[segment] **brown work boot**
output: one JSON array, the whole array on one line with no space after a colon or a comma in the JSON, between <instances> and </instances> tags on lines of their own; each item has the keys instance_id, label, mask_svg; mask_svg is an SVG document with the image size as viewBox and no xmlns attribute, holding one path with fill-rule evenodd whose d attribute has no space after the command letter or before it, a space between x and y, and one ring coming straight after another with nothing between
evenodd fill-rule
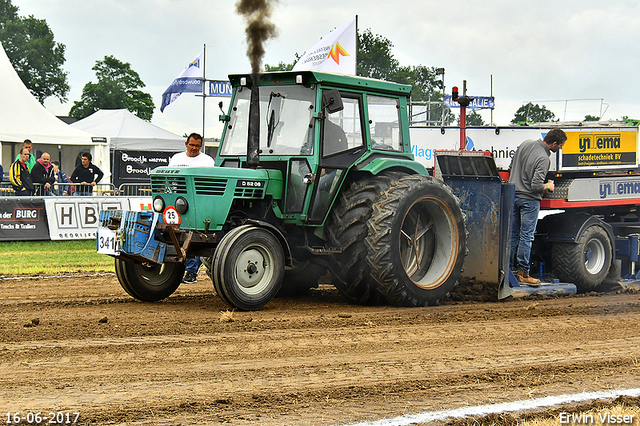
<instances>
[{"instance_id":1,"label":"brown work boot","mask_svg":"<svg viewBox=\"0 0 640 426\"><path fill-rule=\"evenodd\" d=\"M529 286L536 287L541 285L540 279L536 279L530 276L525 272L520 269L519 269L517 273L517 276L518 282Z\"/></svg>"}]
</instances>

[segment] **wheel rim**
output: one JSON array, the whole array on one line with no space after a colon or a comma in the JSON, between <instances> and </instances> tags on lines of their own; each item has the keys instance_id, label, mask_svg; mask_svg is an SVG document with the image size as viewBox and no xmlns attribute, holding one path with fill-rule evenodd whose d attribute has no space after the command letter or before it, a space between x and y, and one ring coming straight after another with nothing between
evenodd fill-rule
<instances>
[{"instance_id":1,"label":"wheel rim","mask_svg":"<svg viewBox=\"0 0 640 426\"><path fill-rule=\"evenodd\" d=\"M260 293L268 287L273 278L274 270L274 258L271 252L263 245L253 245L245 249L238 257L235 264L236 281L243 292L250 295L255 295Z\"/></svg>"},{"instance_id":2,"label":"wheel rim","mask_svg":"<svg viewBox=\"0 0 640 426\"><path fill-rule=\"evenodd\" d=\"M456 224L452 220L453 214L446 204L433 197L423 197L414 202L408 210L402 221L400 233L400 255L405 274L419 287L425 289L437 288L444 283L452 271L454 266L455 253L457 249L457 232Z\"/></svg>"},{"instance_id":3,"label":"wheel rim","mask_svg":"<svg viewBox=\"0 0 640 426\"><path fill-rule=\"evenodd\" d=\"M161 264L142 263L136 265L136 273L142 281L144 281L150 287L165 285L167 281L172 275L173 270L175 266L174 264L169 264L165 263Z\"/></svg>"},{"instance_id":4,"label":"wheel rim","mask_svg":"<svg viewBox=\"0 0 640 426\"><path fill-rule=\"evenodd\" d=\"M596 239L591 239L588 243L585 248L585 267L588 272L593 275L597 274L601 271L604 266L605 260L605 251L604 246L600 240Z\"/></svg>"}]
</instances>

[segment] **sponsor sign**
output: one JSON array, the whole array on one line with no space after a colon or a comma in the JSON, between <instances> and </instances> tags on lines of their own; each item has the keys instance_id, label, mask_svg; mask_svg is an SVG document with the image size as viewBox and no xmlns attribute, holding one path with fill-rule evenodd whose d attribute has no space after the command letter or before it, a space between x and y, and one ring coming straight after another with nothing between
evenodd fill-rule
<instances>
[{"instance_id":1,"label":"sponsor sign","mask_svg":"<svg viewBox=\"0 0 640 426\"><path fill-rule=\"evenodd\" d=\"M601 178L577 179L571 183L568 192L567 201L602 201L635 198L640 197L640 177L626 177L624 178Z\"/></svg>"},{"instance_id":2,"label":"sponsor sign","mask_svg":"<svg viewBox=\"0 0 640 426\"><path fill-rule=\"evenodd\" d=\"M208 81L209 85L209 95L216 97L232 97L232 87L229 81L221 81L211 80Z\"/></svg>"},{"instance_id":3,"label":"sponsor sign","mask_svg":"<svg viewBox=\"0 0 640 426\"><path fill-rule=\"evenodd\" d=\"M637 131L633 130L625 131L588 131L567 132L568 139L562 149L562 167L585 167L619 165L636 165L636 151Z\"/></svg>"},{"instance_id":4,"label":"sponsor sign","mask_svg":"<svg viewBox=\"0 0 640 426\"><path fill-rule=\"evenodd\" d=\"M147 151L133 151L115 150L114 155L113 168L114 172L113 179L113 184L117 187L124 183L150 183L150 172L157 167L162 166L167 166L170 159L175 153L171 152Z\"/></svg>"},{"instance_id":5,"label":"sponsor sign","mask_svg":"<svg viewBox=\"0 0 640 426\"><path fill-rule=\"evenodd\" d=\"M6 198L0 200L0 241L49 240L49 231L47 225L45 210L45 204L43 199L15 198L16 199Z\"/></svg>"},{"instance_id":6,"label":"sponsor sign","mask_svg":"<svg viewBox=\"0 0 640 426\"><path fill-rule=\"evenodd\" d=\"M469 96L471 99L471 104L465 108L469 109L495 109L495 97ZM460 104L452 99L452 95L445 95L444 100L446 107L451 108L460 108Z\"/></svg>"},{"instance_id":7,"label":"sponsor sign","mask_svg":"<svg viewBox=\"0 0 640 426\"><path fill-rule=\"evenodd\" d=\"M552 152L550 156L550 171L572 171L592 168L596 166L606 169L613 169L626 165L635 166L636 160L637 128L616 128L572 129L564 128L568 138L559 155ZM543 139L550 129L530 127L507 127L503 128L487 127L466 128L466 150L490 151L499 170L508 170L512 159L519 145L526 139ZM444 132L438 127L410 127L410 133L412 150L415 160L420 162L428 168L434 167L434 159L433 152L437 150L458 150L460 143L459 128L444 128Z\"/></svg>"},{"instance_id":8,"label":"sponsor sign","mask_svg":"<svg viewBox=\"0 0 640 426\"><path fill-rule=\"evenodd\" d=\"M128 200L115 198L107 199L103 197L65 197L65 199L45 199L45 203L47 212L47 220L49 227L51 240L95 239L97 235L97 229L99 221L99 213L101 209L107 210L109 209L118 210L129 209Z\"/></svg>"}]
</instances>

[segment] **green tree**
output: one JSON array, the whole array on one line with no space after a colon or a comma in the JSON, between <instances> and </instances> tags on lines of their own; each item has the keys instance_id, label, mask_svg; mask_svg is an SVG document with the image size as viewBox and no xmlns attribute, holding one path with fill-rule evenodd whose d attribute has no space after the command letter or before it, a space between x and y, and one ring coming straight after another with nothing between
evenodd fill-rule
<instances>
[{"instance_id":1,"label":"green tree","mask_svg":"<svg viewBox=\"0 0 640 426\"><path fill-rule=\"evenodd\" d=\"M590 115L586 115L584 119L584 121L599 121L600 119L600 117L598 117Z\"/></svg>"},{"instance_id":2,"label":"green tree","mask_svg":"<svg viewBox=\"0 0 640 426\"><path fill-rule=\"evenodd\" d=\"M477 127L486 125L480 113L474 110L467 110L467 112L465 115L465 126L475 126ZM460 121L458 117L458 125Z\"/></svg>"},{"instance_id":3,"label":"green tree","mask_svg":"<svg viewBox=\"0 0 640 426\"><path fill-rule=\"evenodd\" d=\"M540 106L539 104L534 105L530 102L518 108L511 122L513 124L518 124L537 123L554 121L555 115L552 111L548 110L545 105Z\"/></svg>"},{"instance_id":4,"label":"green tree","mask_svg":"<svg viewBox=\"0 0 640 426\"><path fill-rule=\"evenodd\" d=\"M13 5L10 0L0 0L0 40L11 63L21 80L33 95L42 103L51 95L66 103L69 90L67 79L67 73L61 69L65 61L65 45L54 41L54 35L45 20L37 19L32 15L25 17L19 17L18 12L19 8Z\"/></svg>"},{"instance_id":5,"label":"green tree","mask_svg":"<svg viewBox=\"0 0 640 426\"><path fill-rule=\"evenodd\" d=\"M151 95L140 90L146 86L137 73L132 69L130 63L124 63L112 56L105 56L104 60L96 62L92 70L96 71L97 83L88 82L84 87L80 101L75 102L69 113L70 116L79 119L86 117L101 109L126 109L145 120L150 122L155 107Z\"/></svg>"},{"instance_id":6,"label":"green tree","mask_svg":"<svg viewBox=\"0 0 640 426\"><path fill-rule=\"evenodd\" d=\"M285 63L281 60L278 65L272 66L268 64L265 64L265 71L267 72L284 71L290 71L292 70L297 60L295 61L291 63Z\"/></svg>"}]
</instances>

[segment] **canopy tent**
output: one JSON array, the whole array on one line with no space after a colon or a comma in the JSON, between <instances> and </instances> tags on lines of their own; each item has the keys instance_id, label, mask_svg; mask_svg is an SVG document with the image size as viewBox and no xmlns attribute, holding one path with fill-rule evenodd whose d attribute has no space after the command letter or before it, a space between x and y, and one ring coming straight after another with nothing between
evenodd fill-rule
<instances>
[{"instance_id":1,"label":"canopy tent","mask_svg":"<svg viewBox=\"0 0 640 426\"><path fill-rule=\"evenodd\" d=\"M118 150L157 151L178 152L184 150L184 143L186 139L163 129L141 119L125 109L102 109L87 117L71 124L73 128L81 130L100 136L108 137L110 141L110 147L111 151Z\"/></svg>"},{"instance_id":2,"label":"canopy tent","mask_svg":"<svg viewBox=\"0 0 640 426\"><path fill-rule=\"evenodd\" d=\"M52 159L59 159L69 174L73 171L74 161L79 152L89 150L92 154L94 163L104 170L109 170L109 155L107 141L101 142L94 142L90 133L70 126L60 120L43 106L27 89L15 71L8 58L4 49L0 43L0 160L7 172L24 140L28 139L32 141L36 152L49 152Z\"/></svg>"}]
</instances>

